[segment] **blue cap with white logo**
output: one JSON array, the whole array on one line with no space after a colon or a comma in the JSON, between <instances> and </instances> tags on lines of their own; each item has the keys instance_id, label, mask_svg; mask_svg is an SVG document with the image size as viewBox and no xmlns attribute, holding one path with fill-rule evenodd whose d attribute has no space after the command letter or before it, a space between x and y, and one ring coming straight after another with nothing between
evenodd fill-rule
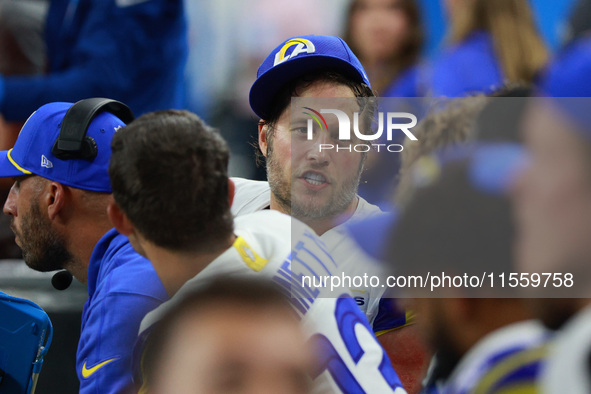
<instances>
[{"instance_id":1,"label":"blue cap with white logo","mask_svg":"<svg viewBox=\"0 0 591 394\"><path fill-rule=\"evenodd\" d=\"M98 155L91 161L82 159L73 159L63 160L57 157L52 153L52 149L60 133L60 128L63 120L72 103L57 102L44 105L31 115L21 130L14 147L7 151L0 151L0 177L16 177L33 174L76 188L92 191L112 193L108 172L108 167L111 154L111 141L117 129L126 125L119 118L108 112L101 112L91 121L86 135L95 141Z\"/></svg>"},{"instance_id":2,"label":"blue cap with white logo","mask_svg":"<svg viewBox=\"0 0 591 394\"><path fill-rule=\"evenodd\" d=\"M324 70L340 72L356 81L370 86L369 80L360 62L345 42L340 37L317 35L305 35L291 38L285 41L273 50L260 66L257 72L257 78L250 91L250 104L253 111L262 119L268 119L275 96L284 85L297 78L307 73Z\"/></svg>"}]
</instances>

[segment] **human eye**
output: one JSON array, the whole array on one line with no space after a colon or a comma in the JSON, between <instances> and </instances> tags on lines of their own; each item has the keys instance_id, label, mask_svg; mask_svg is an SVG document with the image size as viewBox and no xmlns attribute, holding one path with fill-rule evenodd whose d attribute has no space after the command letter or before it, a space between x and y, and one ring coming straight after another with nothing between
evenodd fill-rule
<instances>
[{"instance_id":1,"label":"human eye","mask_svg":"<svg viewBox=\"0 0 591 394\"><path fill-rule=\"evenodd\" d=\"M305 135L306 133L307 135L307 127L294 127L296 128L292 128L292 133Z\"/></svg>"},{"instance_id":2,"label":"human eye","mask_svg":"<svg viewBox=\"0 0 591 394\"><path fill-rule=\"evenodd\" d=\"M17 190L21 187L20 186L22 178L18 177L13 177L12 179L14 183L14 187L16 191Z\"/></svg>"},{"instance_id":3,"label":"human eye","mask_svg":"<svg viewBox=\"0 0 591 394\"><path fill-rule=\"evenodd\" d=\"M308 139L309 135L308 127L295 125L291 128L291 133L293 138L300 140L304 140ZM312 130L312 135L314 139L316 135L316 130Z\"/></svg>"}]
</instances>

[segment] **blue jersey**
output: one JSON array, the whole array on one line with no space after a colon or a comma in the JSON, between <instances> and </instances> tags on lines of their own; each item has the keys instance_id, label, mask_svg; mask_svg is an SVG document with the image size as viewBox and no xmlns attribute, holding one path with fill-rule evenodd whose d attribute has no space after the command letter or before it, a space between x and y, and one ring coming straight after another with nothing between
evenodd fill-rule
<instances>
[{"instance_id":1,"label":"blue jersey","mask_svg":"<svg viewBox=\"0 0 591 394\"><path fill-rule=\"evenodd\" d=\"M104 394L125 392L132 386L132 365L131 358L141 321L146 314L168 299L167 294L151 263L135 252L127 238L113 229L104 235L94 248L88 270L88 285L89 297L84 307L82 318L81 335L78 347L76 364L80 385L80 393Z\"/></svg>"},{"instance_id":2,"label":"blue jersey","mask_svg":"<svg viewBox=\"0 0 591 394\"><path fill-rule=\"evenodd\" d=\"M35 110L46 103L59 101L72 102L91 97L106 97L126 102L137 115L159 109L182 108L184 95L183 87L184 69L188 50L183 0L52 0L46 20L46 39L49 65L48 73L43 76L13 76L4 78L4 97L1 101L0 112L9 120L24 120Z\"/></svg>"},{"instance_id":3,"label":"blue jersey","mask_svg":"<svg viewBox=\"0 0 591 394\"><path fill-rule=\"evenodd\" d=\"M489 93L502 86L504 77L497 57L495 52L492 38L488 32L476 32L460 43L449 49L438 59L433 63L430 73L428 92L433 96L459 97L476 93Z\"/></svg>"}]
</instances>

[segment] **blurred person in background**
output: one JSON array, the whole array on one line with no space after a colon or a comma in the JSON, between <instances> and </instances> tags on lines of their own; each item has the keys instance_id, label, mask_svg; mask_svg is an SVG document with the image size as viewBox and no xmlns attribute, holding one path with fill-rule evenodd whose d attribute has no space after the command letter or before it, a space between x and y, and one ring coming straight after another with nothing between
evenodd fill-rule
<instances>
[{"instance_id":1,"label":"blurred person in background","mask_svg":"<svg viewBox=\"0 0 591 394\"><path fill-rule=\"evenodd\" d=\"M46 66L46 54L44 29L49 0L0 0L0 75L10 76L15 75L33 75L37 76L45 72ZM15 243L9 227L8 218L3 215L0 219L0 259L21 258L20 250ZM0 150L6 150L13 147L23 122L6 122L0 113ZM13 182L8 179L0 179L0 199L5 200Z\"/></svg>"},{"instance_id":2,"label":"blurred person in background","mask_svg":"<svg viewBox=\"0 0 591 394\"><path fill-rule=\"evenodd\" d=\"M413 134L418 138L416 142L406 137L403 144L404 148L401 154L401 167L398 181L396 185L394 199L395 203L406 203L414 187L412 167L414 163L436 151L452 150L470 143L476 140L510 142L520 142L516 126L522 113L526 100L531 94L531 89L517 84L509 84L487 96L480 95L458 98L437 103L431 110L418 124L413 130ZM506 100L497 100L504 97Z\"/></svg>"},{"instance_id":3,"label":"blurred person in background","mask_svg":"<svg viewBox=\"0 0 591 394\"><path fill-rule=\"evenodd\" d=\"M418 72L416 67L421 53L424 35L419 7L415 0L354 0L350 6L347 17L344 39L363 65L368 75L370 81L378 96L385 97L411 97L420 96L418 90Z\"/></svg>"},{"instance_id":4,"label":"blurred person in background","mask_svg":"<svg viewBox=\"0 0 591 394\"><path fill-rule=\"evenodd\" d=\"M183 0L17 0L1 0L0 5L0 149L11 149L24 122L33 111L49 102L72 102L91 97L107 97L126 102L138 114L158 109L185 107L184 71L187 54L187 42ZM0 180L0 197L10 189L10 184ZM16 257L8 241L5 257Z\"/></svg>"},{"instance_id":5,"label":"blurred person in background","mask_svg":"<svg viewBox=\"0 0 591 394\"><path fill-rule=\"evenodd\" d=\"M431 156L433 152L447 148L452 149L468 144L473 138L476 121L480 112L487 102L484 96L455 99L451 101L438 110L434 110L425 117L417 126L412 129L418 140L414 141L407 138L404 143L400 181L396 180L393 173L387 179L387 185L384 189L390 196L389 206L392 212L386 215L372 217L348 224L347 228L349 233L358 245L368 255L379 261L384 261L384 252L389 241L385 235L389 232L389 228L396 219L399 206L407 202L416 187L414 183L413 164ZM390 288L380 303L381 314L376 319L373 325L379 327L384 316L389 316L384 311L390 310L396 312L406 309L407 322L415 322L417 311L410 307L402 300L396 299L396 295ZM415 342L411 344L416 348L420 345L427 358L431 357L432 351L426 346L427 342ZM419 372L417 381L418 385L428 370L425 364L424 369ZM438 167L431 166L431 172L438 172ZM395 192L393 202L391 196ZM393 350L398 348L392 345Z\"/></svg>"},{"instance_id":6,"label":"blurred person in background","mask_svg":"<svg viewBox=\"0 0 591 394\"><path fill-rule=\"evenodd\" d=\"M405 185L405 199L398 199L401 211L391 230L392 241L387 247L388 255L398 275L413 275L424 271L481 275L485 273L514 272L514 226L508 191L523 162L523 156L519 135L519 128L526 106L527 89L517 86L495 93L498 97L488 98L481 97L465 98L425 119L429 124L441 126L441 132L425 136L426 145L422 150L415 147L406 158ZM465 393L470 392L485 393L502 392L519 389L534 390L547 352L546 343L550 336L533 317L528 300L517 298L520 294L509 289L484 285L482 289L451 289L426 295L417 289L408 292L420 297L408 301L415 308L417 325L436 354L427 381L426 392ZM460 116L462 107L472 122L468 122ZM447 118L440 114L449 111L447 124L441 122Z\"/></svg>"},{"instance_id":7,"label":"blurred person in background","mask_svg":"<svg viewBox=\"0 0 591 394\"><path fill-rule=\"evenodd\" d=\"M513 146L492 146L484 144L461 151L465 158L433 157L428 164L425 160L415 163L414 171L423 173L417 176L423 185L416 188L410 200L400 207L400 214L392 227L386 254L397 276L423 275L471 275L481 278L484 273L513 272L513 225L509 200L505 194L507 186L493 178L485 176L487 167L499 165L493 161L521 158L521 152ZM434 290L409 286L406 295L412 298L407 301L416 312L416 325L436 356L426 384L426 392L463 393L491 393L518 388L533 390L545 351L546 333L541 324L533 320L523 299L493 297L517 297L517 292L485 283L482 287L452 287L450 283ZM502 179L511 175L498 173L494 175ZM440 165L439 171L433 172L433 165Z\"/></svg>"},{"instance_id":8,"label":"blurred person in background","mask_svg":"<svg viewBox=\"0 0 591 394\"><path fill-rule=\"evenodd\" d=\"M354 0L349 7L345 27L344 39L362 63L377 97L415 97L420 96L418 61L421 53L424 36L419 6L415 0ZM381 204L386 198L382 185L387 185L383 177L391 178L390 174L396 174L400 165L398 154L379 154L371 150L367 156L359 188L359 194L372 203L386 209L388 204ZM402 143L403 136L390 142L382 138L377 143ZM411 103L401 102L397 107L412 106ZM384 168L390 168L389 174L384 174Z\"/></svg>"},{"instance_id":9,"label":"blurred person in background","mask_svg":"<svg viewBox=\"0 0 591 394\"><path fill-rule=\"evenodd\" d=\"M419 192L425 201L420 202L404 226L406 243L397 250L387 238L388 228L396 228L397 214L381 221L370 219L350 228L354 237L369 254L372 248L376 258L384 259L384 250L390 248L390 252L412 253L405 257L414 264L430 264L434 270L449 269L436 264L440 261L468 261L478 264L479 260L474 251L480 248L499 248L493 254L500 260L509 261L512 244L506 239L492 234L513 232L509 219L510 211L505 197L496 192L490 197L466 180L466 167L472 166L467 158L462 158L463 164L454 163L455 168L451 170L441 164L437 157L467 156L475 144L500 145L515 144L519 143L518 128L524 109L529 90L519 86L508 86L493 95L511 99L479 96L456 99L435 108L412 130L419 141L406 140L403 155L403 169L395 200L397 208L415 204L414 200ZM518 312L516 316L529 316L524 303L518 300L480 300L476 301L457 299L450 300L442 309L442 300L429 300L417 299L407 304L414 313L414 318L435 355L427 379L430 390L448 379L460 356L453 342L451 347L445 347L443 341L448 339L434 334L442 325L435 325L428 321L437 310L481 304L484 309L494 311L501 305L506 305ZM475 370L467 371L467 364L480 362L475 354L482 354L484 346L478 346L456 375L455 380L467 373L475 374ZM462 256L462 242L444 234L455 234L459 237L474 237L475 245ZM421 187L437 182L440 177L448 178L433 192L440 196L425 197ZM530 357L540 360L544 351L535 349L510 358L511 363ZM462 336L458 326L454 335L465 344L468 340ZM511 329L511 333L503 335L505 343L516 331ZM492 348L498 352L504 342L497 342ZM520 337L526 337L530 331L526 326ZM481 329L494 323L483 321ZM499 267L510 268L510 264L498 263ZM457 259L448 256L455 249ZM492 376L492 368L482 374ZM418 252L424 249L425 252L419 260ZM537 371L538 361L530 364ZM446 222L443 215L454 216ZM527 378L530 385L535 373ZM391 260L394 267L400 265L397 261ZM471 294L455 294L467 298ZM489 297L494 295L482 294L478 297ZM495 385L499 381L493 380L489 384ZM420 212L425 213L424 219L419 216ZM488 165L499 165L489 161ZM499 179L503 177L496 171ZM481 169L488 168L480 164ZM414 237L408 234L413 231Z\"/></svg>"},{"instance_id":10,"label":"blurred person in background","mask_svg":"<svg viewBox=\"0 0 591 394\"><path fill-rule=\"evenodd\" d=\"M183 0L104 0L51 0L45 22L45 37L48 67L43 75L0 75L0 113L8 122L23 122L37 108L49 102L62 101L74 102L88 97L108 97L126 102L137 115L158 109L183 107L184 92L183 87L185 61L187 54L186 29Z\"/></svg>"},{"instance_id":11,"label":"blurred person in background","mask_svg":"<svg viewBox=\"0 0 591 394\"><path fill-rule=\"evenodd\" d=\"M417 139L416 141L406 138L403 143L404 149L401 154L401 168L396 184L394 200L397 204L406 202L414 188L412 168L413 164L422 158L430 156L433 152L438 150L453 149L465 145L474 139L476 122L487 101L486 96L469 97L459 98L443 103L443 108L437 107L432 109L418 124L412 131ZM395 186L391 185L390 190Z\"/></svg>"},{"instance_id":12,"label":"blurred person in background","mask_svg":"<svg viewBox=\"0 0 591 394\"><path fill-rule=\"evenodd\" d=\"M284 294L269 280L224 277L216 279L203 288L190 292L175 304L154 326L146 346L144 362L147 380L152 382L149 392L154 394L227 393L305 393L311 390L310 372L315 362L310 344L306 340L298 318Z\"/></svg>"},{"instance_id":13,"label":"blurred person in background","mask_svg":"<svg viewBox=\"0 0 591 394\"><path fill-rule=\"evenodd\" d=\"M46 62L46 54L44 42L44 30L46 15L50 0L0 0L0 55L0 72L4 75L16 75L20 74L31 75L37 75L45 72Z\"/></svg>"},{"instance_id":14,"label":"blurred person in background","mask_svg":"<svg viewBox=\"0 0 591 394\"><path fill-rule=\"evenodd\" d=\"M563 42L566 44L579 39L583 38L591 32L591 0L578 0L570 13L563 36Z\"/></svg>"},{"instance_id":15,"label":"blurred person in background","mask_svg":"<svg viewBox=\"0 0 591 394\"><path fill-rule=\"evenodd\" d=\"M538 272L559 273L562 277L571 274L573 282L570 287L558 287L555 298L532 298L532 308L548 328L559 330L551 347L547 365L540 381L542 392L587 393L591 391L591 305L589 296L591 247L589 240L591 231L591 121L589 114L591 92L589 80L591 73L591 40L587 37L567 45L544 76L539 87L542 98L538 98L530 105L523 127L523 134L530 156L529 165L515 186L513 194L518 225L517 259L520 272ZM540 297L549 297L547 289Z\"/></svg>"},{"instance_id":16,"label":"blurred person in background","mask_svg":"<svg viewBox=\"0 0 591 394\"><path fill-rule=\"evenodd\" d=\"M432 63L426 80L429 95L454 97L479 92L490 93L508 82L523 84L531 84L548 62L548 52L536 26L528 0L445 0L449 23L449 48Z\"/></svg>"}]
</instances>

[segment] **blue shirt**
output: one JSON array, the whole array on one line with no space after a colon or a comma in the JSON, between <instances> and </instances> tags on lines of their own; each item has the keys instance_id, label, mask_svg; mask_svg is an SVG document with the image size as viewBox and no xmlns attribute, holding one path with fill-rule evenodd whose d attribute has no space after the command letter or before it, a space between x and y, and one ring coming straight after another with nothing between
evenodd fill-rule
<instances>
[{"instance_id":1,"label":"blue shirt","mask_svg":"<svg viewBox=\"0 0 591 394\"><path fill-rule=\"evenodd\" d=\"M388 85L381 97L421 97L422 93L420 89L420 66L413 66L400 73L400 75Z\"/></svg>"},{"instance_id":2,"label":"blue shirt","mask_svg":"<svg viewBox=\"0 0 591 394\"><path fill-rule=\"evenodd\" d=\"M493 41L491 35L486 32L480 31L472 34L465 40L449 49L438 59L434 63L431 70L429 92L433 96L459 97L476 93L490 93L502 86L504 77L494 49Z\"/></svg>"},{"instance_id":3,"label":"blue shirt","mask_svg":"<svg viewBox=\"0 0 591 394\"><path fill-rule=\"evenodd\" d=\"M49 102L63 101L72 102L91 97L103 97L120 100L129 105L136 115L160 109L184 107L184 70L188 49L183 0L51 0L45 27L49 66L47 74L42 76L14 76L4 78L4 94L0 104L0 111L5 118L12 121L24 120L39 107Z\"/></svg>"},{"instance_id":4,"label":"blue shirt","mask_svg":"<svg viewBox=\"0 0 591 394\"><path fill-rule=\"evenodd\" d=\"M77 373L80 383L80 393L89 393L98 394L127 392L132 384L132 354L134 345L137 338L141 321L147 313L168 300L168 296L151 263L140 255L136 253L126 237L112 229L104 235L94 248L88 268L88 285L89 297L84 307L82 318L81 335L78 347L76 363Z\"/></svg>"}]
</instances>

